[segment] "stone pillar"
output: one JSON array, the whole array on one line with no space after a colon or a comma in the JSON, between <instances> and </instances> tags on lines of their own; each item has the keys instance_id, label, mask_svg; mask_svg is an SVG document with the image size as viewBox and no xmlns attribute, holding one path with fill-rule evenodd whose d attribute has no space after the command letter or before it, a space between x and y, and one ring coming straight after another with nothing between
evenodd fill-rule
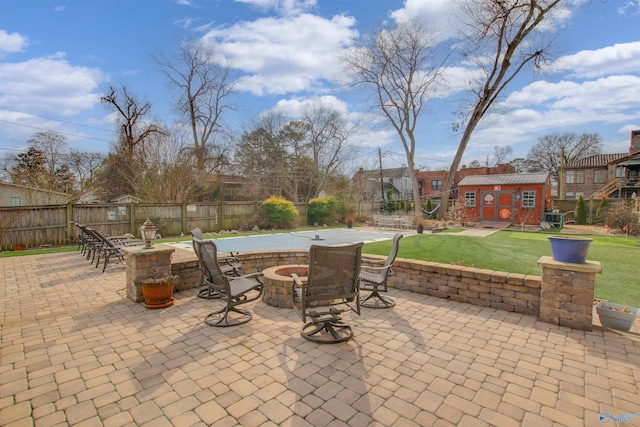
<instances>
[{"instance_id":1,"label":"stone pillar","mask_svg":"<svg viewBox=\"0 0 640 427\"><path fill-rule=\"evenodd\" d=\"M587 261L583 264L566 263L555 261L550 256L543 256L536 263L542 267L542 276L539 320L550 323L588 331L592 331L592 323L595 275L603 270L599 261Z\"/></svg>"},{"instance_id":2,"label":"stone pillar","mask_svg":"<svg viewBox=\"0 0 640 427\"><path fill-rule=\"evenodd\" d=\"M175 249L169 246L161 244L156 244L152 249L143 249L143 246L135 246L122 248L126 255L126 293L128 298L135 302L140 302L144 301L141 288L135 282L137 277L151 274L166 275L171 275L171 256Z\"/></svg>"}]
</instances>

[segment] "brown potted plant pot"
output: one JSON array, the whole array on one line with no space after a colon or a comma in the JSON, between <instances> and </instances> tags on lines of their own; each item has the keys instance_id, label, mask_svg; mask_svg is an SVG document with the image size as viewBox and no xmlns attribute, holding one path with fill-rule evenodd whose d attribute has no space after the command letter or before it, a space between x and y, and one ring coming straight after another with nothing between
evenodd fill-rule
<instances>
[{"instance_id":1,"label":"brown potted plant pot","mask_svg":"<svg viewBox=\"0 0 640 427\"><path fill-rule=\"evenodd\" d=\"M153 274L136 278L136 283L140 285L145 301L145 307L152 309L164 308L173 305L175 299L173 296L174 283L178 280L178 276L172 275L161 275Z\"/></svg>"}]
</instances>

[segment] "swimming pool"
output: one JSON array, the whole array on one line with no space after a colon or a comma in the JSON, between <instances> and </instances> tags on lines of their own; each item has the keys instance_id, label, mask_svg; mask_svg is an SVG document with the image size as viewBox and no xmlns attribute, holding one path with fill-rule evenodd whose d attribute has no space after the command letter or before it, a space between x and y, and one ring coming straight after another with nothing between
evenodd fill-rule
<instances>
[{"instance_id":1,"label":"swimming pool","mask_svg":"<svg viewBox=\"0 0 640 427\"><path fill-rule=\"evenodd\" d=\"M286 250L307 249L312 245L330 246L360 242L368 243L393 239L394 233L352 229L337 228L335 229L328 229L271 234L263 234L248 236L213 238L219 252L239 252L271 250ZM191 241L169 243L167 244L180 249L193 250Z\"/></svg>"}]
</instances>

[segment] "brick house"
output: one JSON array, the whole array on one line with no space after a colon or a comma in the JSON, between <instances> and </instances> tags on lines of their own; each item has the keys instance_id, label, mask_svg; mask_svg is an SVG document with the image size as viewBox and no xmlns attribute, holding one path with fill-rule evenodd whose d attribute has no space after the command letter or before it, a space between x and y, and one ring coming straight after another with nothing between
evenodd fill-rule
<instances>
[{"instance_id":1,"label":"brick house","mask_svg":"<svg viewBox=\"0 0 640 427\"><path fill-rule=\"evenodd\" d=\"M640 168L640 130L633 130L631 134L631 139L628 153L602 154L593 155L564 166L563 193L559 196L565 199L578 199L580 195L585 199L605 197L627 199L632 198L640 192L639 182Z\"/></svg>"}]
</instances>

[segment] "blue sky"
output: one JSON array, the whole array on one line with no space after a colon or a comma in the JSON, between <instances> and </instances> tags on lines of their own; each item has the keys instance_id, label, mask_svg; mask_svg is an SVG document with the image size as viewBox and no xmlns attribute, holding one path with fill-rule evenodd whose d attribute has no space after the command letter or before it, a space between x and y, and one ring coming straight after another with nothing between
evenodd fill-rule
<instances>
[{"instance_id":1,"label":"blue sky","mask_svg":"<svg viewBox=\"0 0 640 427\"><path fill-rule=\"evenodd\" d=\"M224 121L239 132L258 115L278 106L293 116L307 102L322 102L343 112L352 118L375 124L362 97L338 84L341 69L336 53L380 25L410 15L419 15L445 38L454 34L455 1L447 0L69 0L0 0L0 156L14 155L27 147L27 141L36 131L53 130L65 133L72 148L107 153L116 134L111 115L99 99L111 86L124 84L138 96L152 103L152 116L170 123L175 120L170 103L174 97L152 55L159 52L172 53L184 37L203 38L213 44L243 79L234 102L235 108ZM546 34L554 39L554 56L549 68L540 74L526 69L504 95L498 108L478 126L464 157L463 163L490 158L496 146L512 146L514 157L524 157L540 136L564 131L599 133L604 141L604 153L627 152L631 130L640 128L640 0L563 0L563 7ZM449 168L461 135L451 130L456 111L460 110L464 88L452 77L447 92L430 102L422 118L418 134L417 165L433 170ZM360 131L353 142L366 148L352 167L375 167L378 146L384 151L384 167L397 167L407 163L398 138L392 130L375 126ZM453 76L466 66L461 62L450 64Z\"/></svg>"}]
</instances>

